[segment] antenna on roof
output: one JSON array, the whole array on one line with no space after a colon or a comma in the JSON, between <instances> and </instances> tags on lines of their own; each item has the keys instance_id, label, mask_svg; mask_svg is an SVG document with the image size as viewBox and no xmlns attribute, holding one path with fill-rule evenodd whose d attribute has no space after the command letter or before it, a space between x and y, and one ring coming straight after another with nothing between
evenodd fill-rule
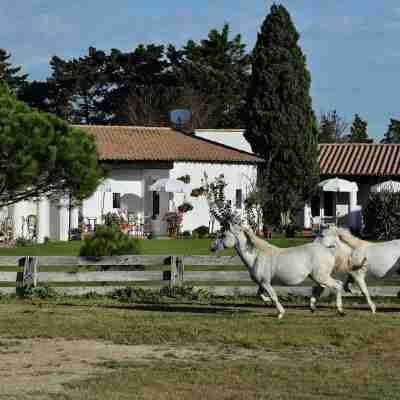
<instances>
[{"instance_id":1,"label":"antenna on roof","mask_svg":"<svg viewBox=\"0 0 400 400\"><path fill-rule=\"evenodd\" d=\"M170 121L172 125L178 129L181 129L190 121L191 117L191 113L189 110L185 109L175 109L170 112Z\"/></svg>"}]
</instances>

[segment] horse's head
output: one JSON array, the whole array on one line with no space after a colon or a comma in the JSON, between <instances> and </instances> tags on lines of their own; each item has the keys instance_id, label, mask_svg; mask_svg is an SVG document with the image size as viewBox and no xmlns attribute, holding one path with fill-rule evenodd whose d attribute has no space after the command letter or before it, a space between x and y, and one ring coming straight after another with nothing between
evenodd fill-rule
<instances>
[{"instance_id":1,"label":"horse's head","mask_svg":"<svg viewBox=\"0 0 400 400\"><path fill-rule=\"evenodd\" d=\"M333 227L333 226L323 230L320 234L315 240L315 241L320 243L321 244L325 247L330 248L335 248L338 244L340 239L339 238L336 227Z\"/></svg>"},{"instance_id":2,"label":"horse's head","mask_svg":"<svg viewBox=\"0 0 400 400\"><path fill-rule=\"evenodd\" d=\"M223 228L218 236L212 243L210 248L212 252L217 252L221 250L229 248L233 248L236 244L238 239L238 235L239 235L241 231L240 227L231 223L227 223Z\"/></svg>"},{"instance_id":3,"label":"horse's head","mask_svg":"<svg viewBox=\"0 0 400 400\"><path fill-rule=\"evenodd\" d=\"M348 256L351 252L351 247L347 243L347 242L343 240L341 236L341 232L346 231L346 230L342 228L338 228L334 226L332 226L323 230L320 235L316 240L324 246L328 248L336 248L336 254L344 257Z\"/></svg>"}]
</instances>

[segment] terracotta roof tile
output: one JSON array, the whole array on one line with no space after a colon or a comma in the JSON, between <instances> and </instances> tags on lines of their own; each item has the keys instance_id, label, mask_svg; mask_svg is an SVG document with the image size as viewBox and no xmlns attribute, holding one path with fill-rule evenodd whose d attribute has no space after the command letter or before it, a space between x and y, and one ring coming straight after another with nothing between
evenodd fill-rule
<instances>
[{"instance_id":1,"label":"terracotta roof tile","mask_svg":"<svg viewBox=\"0 0 400 400\"><path fill-rule=\"evenodd\" d=\"M256 163L264 161L250 153L232 148L209 140L188 135L174 129L165 127L152 127L81 125L74 125L84 130L95 137L100 159L104 161L173 161L206 162Z\"/></svg>"},{"instance_id":2,"label":"terracotta roof tile","mask_svg":"<svg viewBox=\"0 0 400 400\"><path fill-rule=\"evenodd\" d=\"M320 144L319 148L320 152L319 159L321 175L362 176L400 176L400 144L372 144L350 143L341 144L335 143L333 144Z\"/></svg>"}]
</instances>

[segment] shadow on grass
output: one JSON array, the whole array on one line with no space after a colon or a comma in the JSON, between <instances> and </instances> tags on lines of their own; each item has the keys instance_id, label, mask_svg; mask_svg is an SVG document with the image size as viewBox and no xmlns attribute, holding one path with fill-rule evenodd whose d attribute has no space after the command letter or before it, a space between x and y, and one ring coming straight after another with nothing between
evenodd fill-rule
<instances>
[{"instance_id":1,"label":"shadow on grass","mask_svg":"<svg viewBox=\"0 0 400 400\"><path fill-rule=\"evenodd\" d=\"M203 314L249 314L253 312L260 313L264 310L270 312L264 316L274 316L269 314L275 312L275 306L271 304L256 304L248 303L244 304L230 303L214 303L210 305L195 305L192 303L182 302L178 304L133 303L131 304L98 304L94 306L98 308L121 310L143 311L158 312L182 313ZM319 304L314 314L311 313L308 304L290 304L284 304L286 311L295 310L303 310L313 315L322 317L317 311L327 311L331 310L335 312L336 308L334 304ZM400 304L396 306L392 305L381 305L377 304L377 313L400 313ZM370 309L368 305L359 304L345 305L345 313L349 314L353 311L364 311L370 314ZM65 302L57 305L73 307L93 307L93 304L76 304Z\"/></svg>"},{"instance_id":2,"label":"shadow on grass","mask_svg":"<svg viewBox=\"0 0 400 400\"><path fill-rule=\"evenodd\" d=\"M252 310L242 310L238 307L220 306L207 306L179 304L140 304L118 305L100 305L96 305L96 308L123 310L141 311L164 312L179 312L183 313L206 314L223 314L250 313ZM82 304L60 303L58 305L76 307L93 307L93 304Z\"/></svg>"}]
</instances>

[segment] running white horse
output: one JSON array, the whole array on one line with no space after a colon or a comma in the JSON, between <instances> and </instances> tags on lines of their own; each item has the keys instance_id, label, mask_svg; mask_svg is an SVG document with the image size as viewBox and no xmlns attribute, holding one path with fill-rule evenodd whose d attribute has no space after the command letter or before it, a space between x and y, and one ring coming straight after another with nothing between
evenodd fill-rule
<instances>
[{"instance_id":1,"label":"running white horse","mask_svg":"<svg viewBox=\"0 0 400 400\"><path fill-rule=\"evenodd\" d=\"M315 240L320 240L322 244L327 245L327 247L332 247L331 243L335 242L334 250L335 258L335 268L333 274L335 278L339 278L340 280L345 281L344 287L345 291L352 292L351 283L355 281L366 299L371 309L372 313L376 313L376 307L371 298L365 280L365 275L366 269L362 264L353 262L352 257L354 249L344 241L341 240L343 233L348 234L350 233L346 230L332 226L322 232L321 238ZM364 246L369 243L357 238L353 237L359 246Z\"/></svg>"},{"instance_id":2,"label":"running white horse","mask_svg":"<svg viewBox=\"0 0 400 400\"><path fill-rule=\"evenodd\" d=\"M347 229L339 228L330 228L331 233L335 231L340 240L352 249L349 261L354 270L349 272L356 282L367 299L373 313L377 310L375 306L371 301L367 286L365 281L366 277L372 277L376 279L382 279L396 273L400 273L400 240L395 240L375 243L366 241L358 238L351 234Z\"/></svg>"},{"instance_id":3,"label":"running white horse","mask_svg":"<svg viewBox=\"0 0 400 400\"><path fill-rule=\"evenodd\" d=\"M259 287L259 292L261 296L266 293L274 303L278 311L278 318L282 318L285 312L272 286L272 281L289 286L301 284L308 276L318 284L313 289L310 306L313 311L317 300L326 286L336 292L336 306L339 314L344 315L342 300L342 282L334 279L331 275L335 267L335 257L332 251L319 242L315 242L291 248L276 248L257 238L250 228L243 228L240 224L224 221L225 229L220 237L212 243L211 250L215 252L227 248L234 248L241 259L246 266L252 279Z\"/></svg>"}]
</instances>

